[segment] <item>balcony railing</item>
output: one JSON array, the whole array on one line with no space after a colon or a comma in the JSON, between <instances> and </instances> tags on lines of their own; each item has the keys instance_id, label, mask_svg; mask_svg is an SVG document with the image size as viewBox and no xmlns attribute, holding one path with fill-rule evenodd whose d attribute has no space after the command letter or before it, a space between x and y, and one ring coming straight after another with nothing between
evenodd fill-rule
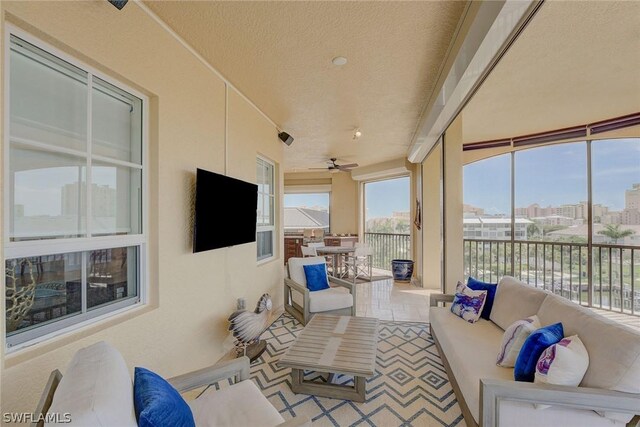
<instances>
[{"instance_id":1,"label":"balcony railing","mask_svg":"<svg viewBox=\"0 0 640 427\"><path fill-rule=\"evenodd\" d=\"M396 259L408 259L411 257L410 234L376 233L364 232L364 241L372 248L372 264L373 268L385 270L391 270L391 260Z\"/></svg>"},{"instance_id":2,"label":"balcony railing","mask_svg":"<svg viewBox=\"0 0 640 427\"><path fill-rule=\"evenodd\" d=\"M640 247L617 245L593 244L590 255L588 245L584 243L575 243L485 240L464 239L464 254L465 274L490 282L494 282L504 275L510 275L530 284L550 291L582 305L630 314L640 315L640 288L636 282L640 277Z\"/></svg>"}]
</instances>

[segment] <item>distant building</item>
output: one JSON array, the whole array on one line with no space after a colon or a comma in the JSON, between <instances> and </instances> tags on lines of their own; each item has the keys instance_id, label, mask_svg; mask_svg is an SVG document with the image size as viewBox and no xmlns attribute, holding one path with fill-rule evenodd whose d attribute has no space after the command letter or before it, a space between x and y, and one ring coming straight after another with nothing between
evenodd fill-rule
<instances>
[{"instance_id":1,"label":"distant building","mask_svg":"<svg viewBox=\"0 0 640 427\"><path fill-rule=\"evenodd\" d=\"M583 220L579 219L575 219L572 217L557 215L552 215L544 217L537 217L529 218L539 225L556 226L570 226L582 224Z\"/></svg>"},{"instance_id":2,"label":"distant building","mask_svg":"<svg viewBox=\"0 0 640 427\"><path fill-rule=\"evenodd\" d=\"M511 218L483 217L467 217L463 219L463 231L465 239L507 240L511 238ZM527 227L534 222L523 218L515 218L515 238L519 240L527 240Z\"/></svg>"},{"instance_id":3,"label":"distant building","mask_svg":"<svg viewBox=\"0 0 640 427\"><path fill-rule=\"evenodd\" d=\"M640 183L633 184L631 189L625 191L625 209L632 209L640 211Z\"/></svg>"},{"instance_id":4,"label":"distant building","mask_svg":"<svg viewBox=\"0 0 640 427\"><path fill-rule=\"evenodd\" d=\"M473 214L477 216L484 216L485 212L485 209L466 204L464 204L463 207L463 213L469 213Z\"/></svg>"},{"instance_id":5,"label":"distant building","mask_svg":"<svg viewBox=\"0 0 640 427\"><path fill-rule=\"evenodd\" d=\"M396 218L407 219L407 221L410 217L410 212L406 211L402 211L404 212L392 212L392 218Z\"/></svg>"},{"instance_id":6,"label":"distant building","mask_svg":"<svg viewBox=\"0 0 640 427\"><path fill-rule=\"evenodd\" d=\"M587 239L588 235L588 226L586 224L582 225L574 226L548 233L549 237L560 239L562 238L579 237ZM628 229L634 231L635 233L618 241L617 244L632 245L636 246L640 245L640 225L628 225L621 228L624 230ZM593 224L593 243L599 244L606 243L612 243L610 238L598 233L606 228L604 224Z\"/></svg>"},{"instance_id":7,"label":"distant building","mask_svg":"<svg viewBox=\"0 0 640 427\"><path fill-rule=\"evenodd\" d=\"M110 187L105 185L92 184L91 189L92 211L95 216L106 217L115 217L117 204L116 200L117 194L116 189ZM85 198L85 192L86 184L72 183L63 186L61 192L61 211L63 216L70 216L78 215L79 210L84 208ZM79 188L82 188L82 193L79 193Z\"/></svg>"}]
</instances>

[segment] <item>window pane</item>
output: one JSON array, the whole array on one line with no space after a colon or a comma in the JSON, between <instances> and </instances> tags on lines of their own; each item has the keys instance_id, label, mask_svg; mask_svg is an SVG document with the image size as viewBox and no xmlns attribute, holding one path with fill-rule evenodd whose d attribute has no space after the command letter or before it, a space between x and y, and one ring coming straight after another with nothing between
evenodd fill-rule
<instances>
[{"instance_id":1,"label":"window pane","mask_svg":"<svg viewBox=\"0 0 640 427\"><path fill-rule=\"evenodd\" d=\"M142 152L141 148L142 144L142 103L140 99L106 82L94 77L93 82L92 105L92 135L93 143L92 152L95 154L129 162L141 164Z\"/></svg>"},{"instance_id":2,"label":"window pane","mask_svg":"<svg viewBox=\"0 0 640 427\"><path fill-rule=\"evenodd\" d=\"M504 154L465 165L463 169L464 189L463 187L464 239L511 240L511 154ZM526 226L529 221L517 217L516 224L516 236L520 238L526 238Z\"/></svg>"},{"instance_id":3,"label":"window pane","mask_svg":"<svg viewBox=\"0 0 640 427\"><path fill-rule=\"evenodd\" d=\"M410 182L409 177L403 177L401 178L389 179L375 182L365 183L364 189L365 195L365 233L409 234L411 229L410 224L412 220L410 217ZM408 239L401 239L400 245L403 249L399 252L404 252ZM398 252L394 258L402 258ZM373 240L369 241L373 247ZM374 238L373 236L369 236L370 240Z\"/></svg>"},{"instance_id":4,"label":"window pane","mask_svg":"<svg viewBox=\"0 0 640 427\"><path fill-rule=\"evenodd\" d=\"M11 146L9 164L10 170L9 196L13 211L9 210L10 220L10 241L41 239L76 237L85 235L85 182L86 160L78 157Z\"/></svg>"},{"instance_id":5,"label":"window pane","mask_svg":"<svg viewBox=\"0 0 640 427\"><path fill-rule=\"evenodd\" d=\"M126 167L122 167L94 161L92 171L91 201L92 209L92 235L138 234L142 232L141 222L142 218L142 179L141 170Z\"/></svg>"},{"instance_id":6,"label":"window pane","mask_svg":"<svg viewBox=\"0 0 640 427\"><path fill-rule=\"evenodd\" d=\"M605 140L592 142L591 154L592 160L593 221L593 243L619 244L640 246L640 139L620 139L618 140Z\"/></svg>"},{"instance_id":7,"label":"window pane","mask_svg":"<svg viewBox=\"0 0 640 427\"><path fill-rule=\"evenodd\" d=\"M262 231L257 233L257 256L258 260L264 259L269 257L273 255L273 231Z\"/></svg>"},{"instance_id":8,"label":"window pane","mask_svg":"<svg viewBox=\"0 0 640 427\"><path fill-rule=\"evenodd\" d=\"M10 136L86 151L87 119L87 73L37 48L14 36L11 36L10 67Z\"/></svg>"},{"instance_id":9,"label":"window pane","mask_svg":"<svg viewBox=\"0 0 640 427\"><path fill-rule=\"evenodd\" d=\"M304 194L284 194L284 229L285 233L301 233L306 229L321 229L328 233L330 229L330 193L308 193Z\"/></svg>"},{"instance_id":10,"label":"window pane","mask_svg":"<svg viewBox=\"0 0 640 427\"><path fill-rule=\"evenodd\" d=\"M89 251L87 259L87 306L89 310L128 298L137 297L138 281L138 247L126 247L109 249Z\"/></svg>"},{"instance_id":11,"label":"window pane","mask_svg":"<svg viewBox=\"0 0 640 427\"><path fill-rule=\"evenodd\" d=\"M5 276L6 296L6 327L8 336L43 324L48 323L81 311L81 306L74 304L73 284L81 280L81 252L24 258L6 260L5 264L6 270Z\"/></svg>"},{"instance_id":12,"label":"window pane","mask_svg":"<svg viewBox=\"0 0 640 427\"><path fill-rule=\"evenodd\" d=\"M515 152L515 196L516 216L528 221L525 235L519 235L516 229L516 239L542 241L555 241L579 243L587 243L587 182L586 143L578 142L542 147Z\"/></svg>"}]
</instances>

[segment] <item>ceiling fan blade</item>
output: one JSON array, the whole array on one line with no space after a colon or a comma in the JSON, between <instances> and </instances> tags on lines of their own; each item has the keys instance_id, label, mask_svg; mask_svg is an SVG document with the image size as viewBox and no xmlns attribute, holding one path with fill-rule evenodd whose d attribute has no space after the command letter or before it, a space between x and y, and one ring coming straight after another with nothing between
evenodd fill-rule
<instances>
[{"instance_id":1,"label":"ceiling fan blade","mask_svg":"<svg viewBox=\"0 0 640 427\"><path fill-rule=\"evenodd\" d=\"M355 168L359 166L357 163L350 163L352 164L340 165L339 164L338 168L343 169L350 169Z\"/></svg>"}]
</instances>

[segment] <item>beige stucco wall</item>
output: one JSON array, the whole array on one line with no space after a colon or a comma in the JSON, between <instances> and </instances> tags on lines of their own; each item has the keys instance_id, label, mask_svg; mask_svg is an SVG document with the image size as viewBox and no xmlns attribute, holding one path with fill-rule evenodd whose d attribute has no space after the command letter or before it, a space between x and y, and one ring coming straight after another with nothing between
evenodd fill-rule
<instances>
[{"instance_id":1,"label":"beige stucco wall","mask_svg":"<svg viewBox=\"0 0 640 427\"><path fill-rule=\"evenodd\" d=\"M423 287L430 289L441 289L442 279L442 234L441 230L442 212L441 204L442 200L441 176L442 170L442 149L438 145L422 163L422 199L423 203L422 232L422 257L423 275L422 279Z\"/></svg>"},{"instance_id":2,"label":"beige stucco wall","mask_svg":"<svg viewBox=\"0 0 640 427\"><path fill-rule=\"evenodd\" d=\"M444 225L445 245L444 250L445 256L444 277L446 293L450 294L454 292L457 281L463 279L463 156L462 147L463 141L462 128L462 116L458 115L446 131L444 138L444 210L445 221Z\"/></svg>"},{"instance_id":3,"label":"beige stucco wall","mask_svg":"<svg viewBox=\"0 0 640 427\"><path fill-rule=\"evenodd\" d=\"M225 83L132 1L120 12L107 2L2 2L1 4L3 33L5 21L11 21L68 53L135 87L150 97L150 305L142 309L14 354L3 354L1 373L2 394L1 399L2 411L33 411L51 369L63 370L77 349L100 340L107 340L120 350L131 367L144 366L169 376L211 364L223 355L223 342L228 335L226 318L234 310L237 297L246 297L252 306L265 291L272 295L275 307L282 306L282 238L277 239L277 259L257 266L255 243L196 254L191 253L190 225L192 193L196 166L224 174L227 152L228 175L255 182L257 153L278 163L282 162L283 144L278 140L274 127L239 95L230 89L226 106ZM278 167L278 200L282 195L284 178ZM228 145L225 151L225 109L228 110ZM220 200L222 209L233 209L233 200ZM283 217L280 204L277 208L279 225Z\"/></svg>"}]
</instances>

